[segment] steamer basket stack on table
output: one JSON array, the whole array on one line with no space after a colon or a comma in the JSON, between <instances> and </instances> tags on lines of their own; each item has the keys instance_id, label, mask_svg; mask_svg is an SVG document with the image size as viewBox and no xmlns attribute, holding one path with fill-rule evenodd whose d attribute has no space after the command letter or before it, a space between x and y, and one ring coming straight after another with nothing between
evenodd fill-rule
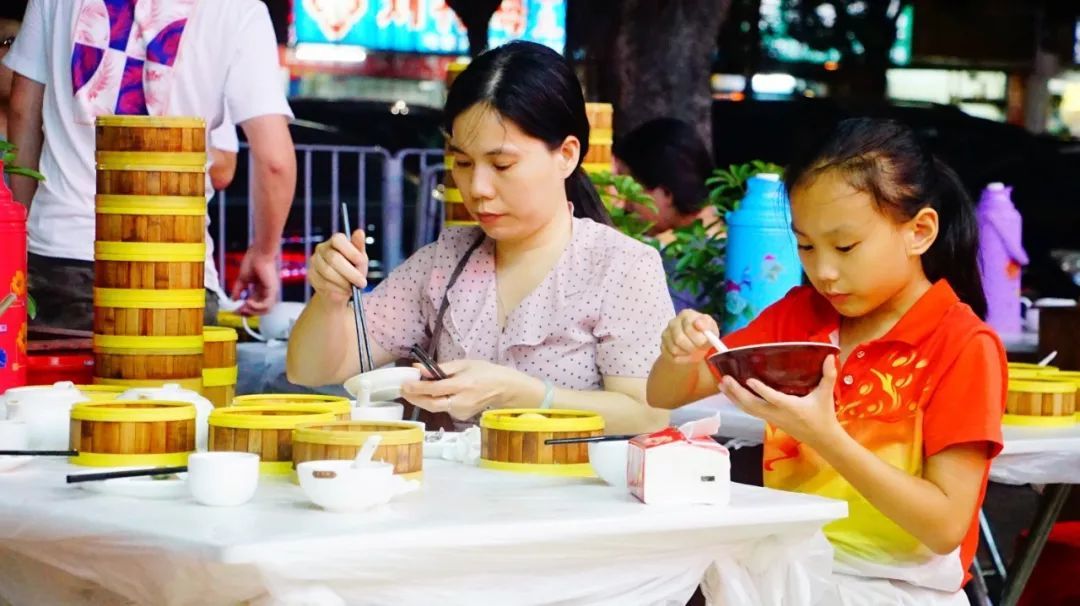
<instances>
[{"instance_id":1,"label":"steamer basket stack on table","mask_svg":"<svg viewBox=\"0 0 1080 606\"><path fill-rule=\"evenodd\" d=\"M1077 401L1080 396L1080 372L1061 371L1054 367L1015 363L1009 363L1009 377L1005 424L1011 426L1038 428L1071 428L1077 425Z\"/></svg>"},{"instance_id":2,"label":"steamer basket stack on table","mask_svg":"<svg viewBox=\"0 0 1080 606\"><path fill-rule=\"evenodd\" d=\"M612 151L613 143L613 105L605 103L586 103L586 111L590 127L589 148L582 164L583 169L589 173L611 171L613 159Z\"/></svg>"},{"instance_id":3,"label":"steamer basket stack on table","mask_svg":"<svg viewBox=\"0 0 1080 606\"><path fill-rule=\"evenodd\" d=\"M454 180L452 172L455 163L448 147L445 154L445 164L446 170L442 187L442 191L444 206L444 225L448 227L453 226L471 226L477 224L465 207L461 192ZM448 64L445 80L446 90L448 91L457 77L469 63L461 61L454 61Z\"/></svg>"}]
</instances>

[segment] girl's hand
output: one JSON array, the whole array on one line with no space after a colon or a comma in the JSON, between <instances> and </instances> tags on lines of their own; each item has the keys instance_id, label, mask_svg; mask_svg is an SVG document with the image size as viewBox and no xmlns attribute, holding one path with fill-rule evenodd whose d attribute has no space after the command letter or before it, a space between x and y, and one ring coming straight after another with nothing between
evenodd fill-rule
<instances>
[{"instance_id":1,"label":"girl's hand","mask_svg":"<svg viewBox=\"0 0 1080 606\"><path fill-rule=\"evenodd\" d=\"M753 391L746 389L730 376L725 376L720 383L721 392L733 401L742 410L769 423L818 451L816 445L828 439L838 431L843 431L835 412L834 388L837 375L836 356L829 356L824 363L822 380L813 392L804 397L791 396L777 391L753 378L746 382Z\"/></svg>"},{"instance_id":2,"label":"girl's hand","mask_svg":"<svg viewBox=\"0 0 1080 606\"><path fill-rule=\"evenodd\" d=\"M448 412L456 420L467 420L489 408L515 404L532 403L539 404L543 398L544 386L541 381L519 371L485 361L475 360L457 360L439 364L449 378L442 380L431 380L407 383L402 386L402 396L415 405L433 412ZM421 366L417 366L427 379L433 377Z\"/></svg>"},{"instance_id":3,"label":"girl's hand","mask_svg":"<svg viewBox=\"0 0 1080 606\"><path fill-rule=\"evenodd\" d=\"M712 317L693 310L683 310L668 325L663 332L661 348L664 356L679 364L689 364L703 361L711 346L705 335L705 331L710 331L714 334L719 335L718 325Z\"/></svg>"},{"instance_id":4,"label":"girl's hand","mask_svg":"<svg viewBox=\"0 0 1080 606\"><path fill-rule=\"evenodd\" d=\"M317 293L332 302L344 305L351 297L351 287L365 288L367 284L368 257L366 252L364 231L358 230L352 234L351 240L341 233L334 234L330 239L317 245L309 262L308 275L312 286Z\"/></svg>"}]
</instances>

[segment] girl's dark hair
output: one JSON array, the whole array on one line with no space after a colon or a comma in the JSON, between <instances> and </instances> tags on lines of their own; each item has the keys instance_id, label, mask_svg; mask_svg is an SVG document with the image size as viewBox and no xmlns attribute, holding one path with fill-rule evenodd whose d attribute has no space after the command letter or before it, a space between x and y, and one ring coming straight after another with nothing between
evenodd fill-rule
<instances>
[{"instance_id":1,"label":"girl's dark hair","mask_svg":"<svg viewBox=\"0 0 1080 606\"><path fill-rule=\"evenodd\" d=\"M552 150L561 145L568 136L573 135L580 141L581 149L578 165L573 174L565 180L566 197L574 203L574 215L612 226L611 219L596 189L581 167L581 163L588 150L590 127L585 110L585 104L581 86L570 65L562 56L550 48L532 42L514 41L481 54L456 78L448 94L444 112L444 131L451 133L454 119L471 107L479 103L487 104L530 136L543 141Z\"/></svg>"},{"instance_id":2,"label":"girl's dark hair","mask_svg":"<svg viewBox=\"0 0 1080 606\"><path fill-rule=\"evenodd\" d=\"M707 149L694 127L684 121L674 118L658 118L643 124L615 142L613 154L625 164L632 176L646 188L662 187L671 193L675 207L682 215L693 215L700 211L707 199L708 193L705 182L713 171L714 165Z\"/></svg>"},{"instance_id":3,"label":"girl's dark hair","mask_svg":"<svg viewBox=\"0 0 1080 606\"><path fill-rule=\"evenodd\" d=\"M789 194L809 183L825 172L834 171L852 187L870 195L881 209L900 221L911 220L922 208L932 208L939 214L939 233L936 240L922 258L923 269L931 281L946 279L962 301L968 304L980 318L985 318L987 305L981 282L978 261L978 225L972 201L955 171L926 150L909 128L895 121L865 118L843 120L821 145L793 163L786 171L786 184Z\"/></svg>"}]
</instances>

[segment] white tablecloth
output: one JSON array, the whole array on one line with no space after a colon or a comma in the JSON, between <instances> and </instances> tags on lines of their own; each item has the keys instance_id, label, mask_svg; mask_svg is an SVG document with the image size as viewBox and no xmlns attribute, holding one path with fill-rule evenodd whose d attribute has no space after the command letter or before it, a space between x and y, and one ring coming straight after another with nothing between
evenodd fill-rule
<instances>
[{"instance_id":1,"label":"white tablecloth","mask_svg":"<svg viewBox=\"0 0 1080 606\"><path fill-rule=\"evenodd\" d=\"M263 481L254 500L243 507L215 509L200 506L189 500L151 501L95 494L64 484L64 474L76 469L60 461L38 460L17 471L0 475L0 595L14 604L115 603L120 599L149 604L414 604L683 604L704 576L716 604L804 604L821 591L831 569L831 551L819 529L824 523L847 514L843 502L735 484L730 507L643 505L630 496L595 480L572 480L516 475L427 460L423 488L379 509L359 514L332 514L308 505L299 487L282 480Z\"/></svg>"},{"instance_id":2,"label":"white tablecloth","mask_svg":"<svg viewBox=\"0 0 1080 606\"><path fill-rule=\"evenodd\" d=\"M1034 428L1005 426L1003 431L1005 440L1004 447L991 466L990 481L1016 485L1033 484L1080 484L1080 425L1066 429ZM762 443L764 425L762 421L741 411L722 396L717 395L686 406L673 412L672 419L675 424L717 414L721 416L720 434L735 439L745 445L758 445Z\"/></svg>"}]
</instances>

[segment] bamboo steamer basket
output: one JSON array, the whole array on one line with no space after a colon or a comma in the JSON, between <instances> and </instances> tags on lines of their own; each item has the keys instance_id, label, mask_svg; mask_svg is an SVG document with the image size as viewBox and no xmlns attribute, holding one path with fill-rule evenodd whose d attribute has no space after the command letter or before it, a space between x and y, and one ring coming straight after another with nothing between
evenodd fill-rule
<instances>
[{"instance_id":1,"label":"bamboo steamer basket","mask_svg":"<svg viewBox=\"0 0 1080 606\"><path fill-rule=\"evenodd\" d=\"M70 412L70 446L80 454L69 459L72 464L101 467L144 466L171 466L186 465L189 454L195 450L196 432L196 410L191 403L148 400L126 401L111 400L76 404Z\"/></svg>"},{"instance_id":2,"label":"bamboo steamer basket","mask_svg":"<svg viewBox=\"0 0 1080 606\"><path fill-rule=\"evenodd\" d=\"M229 451L248 452L260 455L260 468L262 473L284 475L292 472L292 431L299 425L317 423L330 423L339 419L331 407L303 404L275 404L225 407L214 409L209 418L208 448L212 451Z\"/></svg>"},{"instance_id":3,"label":"bamboo steamer basket","mask_svg":"<svg viewBox=\"0 0 1080 606\"><path fill-rule=\"evenodd\" d=\"M1060 371L1051 377L1055 380L1059 380L1071 383L1077 388L1076 400L1077 408L1075 415L1075 421L1080 424L1080 371Z\"/></svg>"},{"instance_id":4,"label":"bamboo steamer basket","mask_svg":"<svg viewBox=\"0 0 1080 606\"><path fill-rule=\"evenodd\" d=\"M320 460L353 459L368 437L379 433L382 439L371 460L388 462L394 464L394 473L408 479L422 479L424 430L419 424L402 421L343 421L331 423L303 425L295 429L293 436L293 467L302 462Z\"/></svg>"},{"instance_id":5,"label":"bamboo steamer basket","mask_svg":"<svg viewBox=\"0 0 1080 606\"><path fill-rule=\"evenodd\" d=\"M448 93L457 77L468 67L469 62L461 59L452 61L448 64L445 77L445 88Z\"/></svg>"},{"instance_id":6,"label":"bamboo steamer basket","mask_svg":"<svg viewBox=\"0 0 1080 606\"><path fill-rule=\"evenodd\" d=\"M1056 372L1060 370L1058 367L1046 365L1045 367L1034 363L1014 362L1009 362L1007 366L1010 373L1014 370L1034 370L1041 371Z\"/></svg>"},{"instance_id":7,"label":"bamboo steamer basket","mask_svg":"<svg viewBox=\"0 0 1080 606\"><path fill-rule=\"evenodd\" d=\"M444 226L474 226L478 224L470 214L464 203L463 195L457 186L452 173L454 165L454 159L447 149L444 160L446 168L442 190L444 209Z\"/></svg>"},{"instance_id":8,"label":"bamboo steamer basket","mask_svg":"<svg viewBox=\"0 0 1080 606\"><path fill-rule=\"evenodd\" d=\"M1009 380L1004 424L1051 427L1065 427L1075 424L1076 418L1077 385L1073 382L1047 378L1038 378L1021 380L1013 379Z\"/></svg>"},{"instance_id":9,"label":"bamboo steamer basket","mask_svg":"<svg viewBox=\"0 0 1080 606\"><path fill-rule=\"evenodd\" d=\"M486 411L481 418L481 467L516 472L564 476L591 477L595 475L589 461L587 444L545 445L547 439L599 436L603 434L604 422L602 417L595 413L573 410L505 409Z\"/></svg>"},{"instance_id":10,"label":"bamboo steamer basket","mask_svg":"<svg viewBox=\"0 0 1080 606\"><path fill-rule=\"evenodd\" d=\"M95 387L103 389L118 389L122 392L128 389L137 388L158 388L162 387L166 384L176 384L181 387L189 390L199 392L203 389L201 377L193 379L109 379L98 377L94 377Z\"/></svg>"},{"instance_id":11,"label":"bamboo steamer basket","mask_svg":"<svg viewBox=\"0 0 1080 606\"><path fill-rule=\"evenodd\" d=\"M590 127L590 134L588 144L588 150L582 161L584 170L591 173L611 170L613 158L612 150L613 142L613 105L605 103L586 103L586 112Z\"/></svg>"},{"instance_id":12,"label":"bamboo steamer basket","mask_svg":"<svg viewBox=\"0 0 1080 606\"><path fill-rule=\"evenodd\" d=\"M202 322L206 297L203 280L205 253L205 123L196 117L104 116L97 118L96 133L97 190L95 200L95 234L94 333L95 377L111 380L200 381L202 368Z\"/></svg>"},{"instance_id":13,"label":"bamboo steamer basket","mask_svg":"<svg viewBox=\"0 0 1080 606\"><path fill-rule=\"evenodd\" d=\"M91 401L96 402L114 400L128 388L121 385L76 385L75 388Z\"/></svg>"},{"instance_id":14,"label":"bamboo steamer basket","mask_svg":"<svg viewBox=\"0 0 1080 606\"><path fill-rule=\"evenodd\" d=\"M232 406L244 407L249 406L276 406L281 404L294 405L301 407L309 407L316 410L329 409L341 420L346 421L351 420L352 401L344 397L314 394L259 394L233 397Z\"/></svg>"},{"instance_id":15,"label":"bamboo steamer basket","mask_svg":"<svg viewBox=\"0 0 1080 606\"><path fill-rule=\"evenodd\" d=\"M209 326L203 329L204 342L202 380L203 387L202 393L215 407L229 405L235 396L235 389L238 377L237 358L237 345L238 335L236 330L227 327Z\"/></svg>"}]
</instances>

